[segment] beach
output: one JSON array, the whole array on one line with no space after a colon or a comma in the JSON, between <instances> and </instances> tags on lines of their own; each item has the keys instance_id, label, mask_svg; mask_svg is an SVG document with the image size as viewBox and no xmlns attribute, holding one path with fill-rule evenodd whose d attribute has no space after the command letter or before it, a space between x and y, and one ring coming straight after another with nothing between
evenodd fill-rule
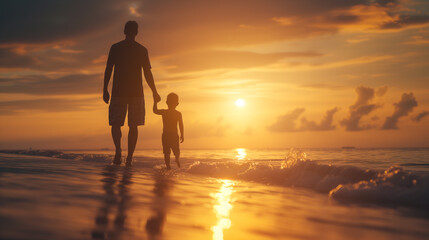
<instances>
[{"instance_id":1,"label":"beach","mask_svg":"<svg viewBox=\"0 0 429 240\"><path fill-rule=\"evenodd\" d=\"M428 169L427 160L428 149L366 150L346 150L342 149L297 151L275 150L234 150L184 150L183 168L167 171L157 151L137 151L134 167L116 166L109 165L113 156L106 151L90 150L70 151L3 151L0 156L1 182L0 193L0 215L1 223L0 239L231 239L427 239L429 235L427 206L428 202L427 175ZM384 169L386 163L380 156L392 159L392 170ZM371 164L356 160L364 157L373 159ZM355 156L340 160L346 156Z\"/></svg>"},{"instance_id":2,"label":"beach","mask_svg":"<svg viewBox=\"0 0 429 240\"><path fill-rule=\"evenodd\" d=\"M172 1L145 0L25 1L2 1L0 23L0 240L353 240L429 240L429 0L313 1L284 0L268 1L212 1L206 0Z\"/></svg>"}]
</instances>

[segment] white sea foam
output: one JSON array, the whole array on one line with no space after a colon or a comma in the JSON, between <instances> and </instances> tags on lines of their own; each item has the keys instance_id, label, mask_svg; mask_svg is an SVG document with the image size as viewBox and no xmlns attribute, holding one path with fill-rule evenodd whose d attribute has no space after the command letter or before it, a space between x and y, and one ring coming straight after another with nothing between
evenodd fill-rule
<instances>
[{"instance_id":1,"label":"white sea foam","mask_svg":"<svg viewBox=\"0 0 429 240\"><path fill-rule=\"evenodd\" d=\"M393 166L383 172L377 174L375 178L350 184L340 184L334 189L330 191L329 195L333 198L342 201L363 202L387 205L399 205L408 206L425 209L429 208L429 178L426 176L420 176L412 174L397 166Z\"/></svg>"}]
</instances>

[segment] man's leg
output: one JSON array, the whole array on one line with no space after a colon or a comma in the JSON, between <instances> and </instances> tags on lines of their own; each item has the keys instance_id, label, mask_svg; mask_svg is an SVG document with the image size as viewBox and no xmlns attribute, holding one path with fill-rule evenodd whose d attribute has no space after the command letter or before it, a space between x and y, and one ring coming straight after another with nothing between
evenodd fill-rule
<instances>
[{"instance_id":1,"label":"man's leg","mask_svg":"<svg viewBox=\"0 0 429 240\"><path fill-rule=\"evenodd\" d=\"M121 130L121 126L119 125L112 125L111 130L112 137L115 147L115 157L113 163L116 164L120 164L121 162L121 139L122 135Z\"/></svg>"},{"instance_id":2,"label":"man's leg","mask_svg":"<svg viewBox=\"0 0 429 240\"><path fill-rule=\"evenodd\" d=\"M138 136L138 127L136 126L129 126L128 143L128 149L127 164L131 164L133 155L135 149Z\"/></svg>"}]
</instances>

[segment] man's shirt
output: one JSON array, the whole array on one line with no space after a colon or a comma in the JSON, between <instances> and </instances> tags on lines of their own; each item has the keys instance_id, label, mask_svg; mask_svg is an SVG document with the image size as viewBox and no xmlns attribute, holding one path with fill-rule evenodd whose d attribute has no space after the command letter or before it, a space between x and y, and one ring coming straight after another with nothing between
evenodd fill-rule
<instances>
[{"instance_id":1,"label":"man's shirt","mask_svg":"<svg viewBox=\"0 0 429 240\"><path fill-rule=\"evenodd\" d=\"M113 86L112 91L112 97L143 97L142 70L142 66L146 71L151 69L147 48L134 41L124 40L113 45L110 50L107 64L114 64Z\"/></svg>"}]
</instances>

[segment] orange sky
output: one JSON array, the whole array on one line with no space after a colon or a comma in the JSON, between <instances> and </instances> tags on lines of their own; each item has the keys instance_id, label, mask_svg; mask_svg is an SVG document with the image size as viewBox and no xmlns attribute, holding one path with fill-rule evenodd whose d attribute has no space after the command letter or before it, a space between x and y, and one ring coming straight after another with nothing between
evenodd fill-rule
<instances>
[{"instance_id":1,"label":"orange sky","mask_svg":"<svg viewBox=\"0 0 429 240\"><path fill-rule=\"evenodd\" d=\"M152 64L152 71L164 108L166 95L174 91L181 97L178 110L182 112L185 126L185 142L181 148L224 148L247 147L252 148L331 147L351 146L362 147L429 147L429 1L404 0L352 1L270 1L246 0L228 1L165 1L64 1L48 5L8 3L1 20L0 55L0 148L113 148L107 118L107 106L101 99L103 76L107 53L111 45L123 39L123 24L130 19L139 22L138 41L148 48ZM152 96L145 82L147 125L140 128L138 148L160 148L161 119L151 112ZM245 99L246 105L240 109L234 103L238 98Z\"/></svg>"}]
</instances>

